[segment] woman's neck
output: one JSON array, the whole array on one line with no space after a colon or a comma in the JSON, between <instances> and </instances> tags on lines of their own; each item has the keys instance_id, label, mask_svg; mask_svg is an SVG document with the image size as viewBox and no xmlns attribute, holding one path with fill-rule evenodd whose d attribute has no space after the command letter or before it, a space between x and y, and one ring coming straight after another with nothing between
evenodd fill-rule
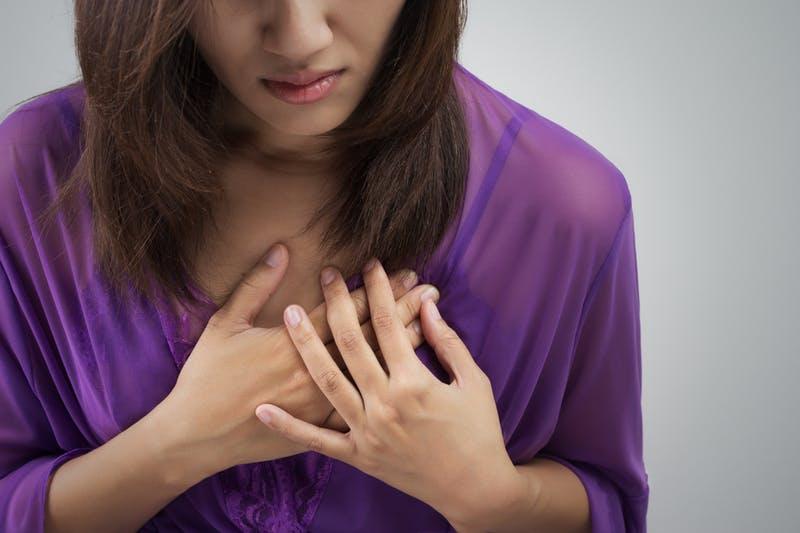
<instances>
[{"instance_id":1,"label":"woman's neck","mask_svg":"<svg viewBox=\"0 0 800 533\"><path fill-rule=\"evenodd\" d=\"M235 150L237 157L248 160L257 165L283 176L324 175L336 167L334 154L324 152L331 142L318 136L306 135L295 135L277 130L241 105L239 101L228 92L224 91L220 108L223 126L226 130L246 133L247 142Z\"/></svg>"}]
</instances>

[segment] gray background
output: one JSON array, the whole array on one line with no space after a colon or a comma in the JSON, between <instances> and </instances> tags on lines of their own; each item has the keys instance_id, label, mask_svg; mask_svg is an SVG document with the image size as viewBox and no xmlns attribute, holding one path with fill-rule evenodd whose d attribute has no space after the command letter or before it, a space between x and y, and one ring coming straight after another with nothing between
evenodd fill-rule
<instances>
[{"instance_id":1,"label":"gray background","mask_svg":"<svg viewBox=\"0 0 800 533\"><path fill-rule=\"evenodd\" d=\"M800 263L798 166L800 110L800 1L608 1L536 2L521 0L471 0L469 22L460 59L464 65L491 85L584 138L624 171L633 195L640 284L644 383L645 457L651 488L648 528L654 532L711 532L796 531L800 520L797 451L800 447L795 385L799 376ZM72 42L71 0L29 0L0 6L1 117L19 100L74 79L78 73Z\"/></svg>"}]
</instances>

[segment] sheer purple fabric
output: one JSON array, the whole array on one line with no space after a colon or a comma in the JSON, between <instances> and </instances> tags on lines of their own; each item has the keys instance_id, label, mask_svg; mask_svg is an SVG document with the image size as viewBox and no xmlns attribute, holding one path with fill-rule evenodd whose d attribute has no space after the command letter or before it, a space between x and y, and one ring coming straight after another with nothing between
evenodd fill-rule
<instances>
[{"instance_id":1,"label":"sheer purple fabric","mask_svg":"<svg viewBox=\"0 0 800 533\"><path fill-rule=\"evenodd\" d=\"M579 137L487 85L459 64L453 75L468 119L471 157L465 206L440 244L431 266L420 274L421 281L439 286L441 315L460 333L477 363L491 379L508 453L516 465L542 455L571 468L587 490L594 533L645 532L649 490L642 452L641 367L638 288L632 203L626 180L620 170ZM96 448L143 417L169 393L215 305L195 287L205 303L194 310L162 297L155 301L139 299L122 306L95 266L91 242L91 210L85 197L70 231L63 216L46 235L36 220L80 152L78 137L84 94L79 82L25 104L0 123L0 473L0 530L42 532L48 477L65 461ZM452 531L445 518L428 505L344 463L311 451L278 460L235 466L192 486L153 517L141 531L280 531L295 532ZM427 367L444 382L448 375L425 343L416 352ZM352 289L363 283L357 275L347 281Z\"/></svg>"}]
</instances>

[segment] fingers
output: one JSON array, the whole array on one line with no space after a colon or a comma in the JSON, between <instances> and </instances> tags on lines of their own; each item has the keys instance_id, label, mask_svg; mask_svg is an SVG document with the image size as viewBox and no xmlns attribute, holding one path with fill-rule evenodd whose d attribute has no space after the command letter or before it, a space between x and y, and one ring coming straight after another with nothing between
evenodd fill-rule
<instances>
[{"instance_id":1,"label":"fingers","mask_svg":"<svg viewBox=\"0 0 800 533\"><path fill-rule=\"evenodd\" d=\"M437 289L431 285L427 284L423 284L416 287L403 296L401 299L396 302L396 310L400 323L404 325L415 349L424 341L421 328L419 332L410 327L415 320L419 326L418 316L419 318L421 307L421 296L427 288L431 288L435 291L434 300L438 302L439 298L439 293ZM374 350L381 349L373 326L371 320L367 320L362 326L362 330L366 340Z\"/></svg>"},{"instance_id":2,"label":"fingers","mask_svg":"<svg viewBox=\"0 0 800 533\"><path fill-rule=\"evenodd\" d=\"M370 310L370 319L381 349L390 371L390 376L396 373L409 373L419 371L422 364L414 353L403 324L399 320L396 305L386 273L380 261L373 257L367 263L364 268L364 278L367 291Z\"/></svg>"},{"instance_id":3,"label":"fingers","mask_svg":"<svg viewBox=\"0 0 800 533\"><path fill-rule=\"evenodd\" d=\"M272 246L267 254L248 272L223 305L215 313L216 320L222 318L229 323L252 326L254 320L272 294L275 292L286 271L288 263L288 251L284 245L279 243Z\"/></svg>"},{"instance_id":4,"label":"fingers","mask_svg":"<svg viewBox=\"0 0 800 533\"><path fill-rule=\"evenodd\" d=\"M377 359L374 352L364 338L354 304L342 275L336 268L326 267L321 272L320 280L327 305L327 318L335 341L350 373L365 399L365 405L371 396L386 385L388 378ZM387 283L386 287L394 309L394 301ZM346 413L340 411L346 419Z\"/></svg>"},{"instance_id":5,"label":"fingers","mask_svg":"<svg viewBox=\"0 0 800 533\"><path fill-rule=\"evenodd\" d=\"M364 405L359 390L350 383L335 363L312 327L307 315L301 306L293 304L284 309L284 320L293 342L313 380L328 399L333 407L338 411L351 427L360 420L364 410ZM349 297L345 294L345 298L349 301Z\"/></svg>"},{"instance_id":6,"label":"fingers","mask_svg":"<svg viewBox=\"0 0 800 533\"><path fill-rule=\"evenodd\" d=\"M414 288L418 280L416 273L411 270L406 269L393 273L390 277L390 284L392 287L392 291L396 300L407 294L410 290ZM327 318L327 302L323 302L307 314L321 340L326 343L334 339ZM369 311L365 287L361 287L350 293L349 293L355 307L359 324L368 321Z\"/></svg>"},{"instance_id":7,"label":"fingers","mask_svg":"<svg viewBox=\"0 0 800 533\"><path fill-rule=\"evenodd\" d=\"M349 432L345 434L335 430L316 426L293 416L277 406L270 404L261 404L256 409L256 414L266 426L277 432L286 439L304 446L307 451L313 451L350 464L354 463L355 450L352 441L349 437Z\"/></svg>"},{"instance_id":8,"label":"fingers","mask_svg":"<svg viewBox=\"0 0 800 533\"><path fill-rule=\"evenodd\" d=\"M425 341L418 318L420 314L421 304L421 296L426 289L431 288L435 291L434 301L438 302L440 295L438 289L428 284L421 284L410 290L396 301L398 318L402 324L406 326L406 331L415 350ZM374 329L370 320L366 319L361 325L362 333L370 346L376 353L380 348ZM329 340L326 346L340 367L344 369L344 363L335 341ZM415 321L420 330L413 329L412 325ZM380 360L383 361L382 355L378 354ZM384 365L385 371L389 369Z\"/></svg>"},{"instance_id":9,"label":"fingers","mask_svg":"<svg viewBox=\"0 0 800 533\"><path fill-rule=\"evenodd\" d=\"M414 349L418 348L425 340L419 319L414 319L405 329L405 330ZM369 322L361 326L366 338L367 330L372 339L368 341L375 352L379 362L388 376L389 369L379 349L379 345L375 336L374 330ZM332 341L325 345L337 365L343 371L350 381L355 384L335 342Z\"/></svg>"}]
</instances>

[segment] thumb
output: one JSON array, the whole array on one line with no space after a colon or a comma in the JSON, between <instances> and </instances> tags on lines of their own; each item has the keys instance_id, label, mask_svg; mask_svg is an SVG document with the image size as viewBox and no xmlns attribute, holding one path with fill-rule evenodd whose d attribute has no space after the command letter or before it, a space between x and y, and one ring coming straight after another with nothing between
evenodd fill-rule
<instances>
[{"instance_id":1,"label":"thumb","mask_svg":"<svg viewBox=\"0 0 800 533\"><path fill-rule=\"evenodd\" d=\"M288 251L284 245L279 243L271 246L267 254L245 275L220 309L228 319L232 319L237 322L245 322L250 325L276 289L286 270L288 263Z\"/></svg>"}]
</instances>

